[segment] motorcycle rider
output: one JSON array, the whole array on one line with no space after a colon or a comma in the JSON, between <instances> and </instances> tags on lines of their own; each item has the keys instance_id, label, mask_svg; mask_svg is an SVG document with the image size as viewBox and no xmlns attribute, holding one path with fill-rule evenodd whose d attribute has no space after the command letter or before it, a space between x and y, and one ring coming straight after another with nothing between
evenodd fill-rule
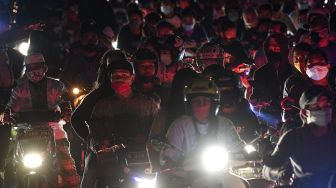
<instances>
[{"instance_id":1,"label":"motorcycle rider","mask_svg":"<svg viewBox=\"0 0 336 188\"><path fill-rule=\"evenodd\" d=\"M196 63L198 68L202 71L212 64L218 64L224 66L224 51L220 44L215 42L209 42L207 43L206 43L199 48L196 53Z\"/></svg>"},{"instance_id":2,"label":"motorcycle rider","mask_svg":"<svg viewBox=\"0 0 336 188\"><path fill-rule=\"evenodd\" d=\"M66 132L64 130L62 125L57 121L43 117L48 114L51 114L52 118L61 112L64 115L63 119L67 121L70 115L66 105L62 104L62 97L66 90L63 83L55 79L46 76L48 68L45 62L43 55L40 53L34 53L26 56L24 61L25 65L25 73L23 77L16 87L13 89L8 107L13 115L13 119L20 122L21 121L36 122L38 123L48 121L49 126L53 129L56 142L56 157L58 165L60 169L59 174L62 178L58 182L58 187L78 187L79 183L79 177L69 150L69 143ZM8 183L13 183L10 176ZM5 175L5 184L8 176ZM51 112L49 113L43 113L45 112Z\"/></svg>"},{"instance_id":3,"label":"motorcycle rider","mask_svg":"<svg viewBox=\"0 0 336 188\"><path fill-rule=\"evenodd\" d=\"M157 76L158 68L158 58L154 52L153 52L149 49L144 48L140 48L140 49L136 51L133 57L134 58L135 80L135 86L137 90L143 94L152 98L153 98L158 105L159 107L161 104L165 105L167 99L168 91L165 91L160 85L159 80Z\"/></svg>"},{"instance_id":4,"label":"motorcycle rider","mask_svg":"<svg viewBox=\"0 0 336 188\"><path fill-rule=\"evenodd\" d=\"M220 96L218 89L213 81L205 78L201 78L194 81L185 91L185 100L186 110L188 115L184 115L174 121L168 130L167 135L167 142L175 147L167 146L161 152L161 162L164 167L170 168L176 166L181 166L187 157L185 156L192 156L192 153L196 152L199 147L211 140L221 144L224 144L229 151L239 151L242 147L244 143L240 139L235 130L231 121L224 117L218 115L218 111ZM170 180L171 184L177 184L173 187L184 187L188 185L188 180L182 179L174 175Z\"/></svg>"},{"instance_id":5,"label":"motorcycle rider","mask_svg":"<svg viewBox=\"0 0 336 188\"><path fill-rule=\"evenodd\" d=\"M305 90L309 87L313 85L317 85L322 86L328 89L332 90L334 89L331 71L331 68L326 55L322 50L318 49L314 49L305 55L305 59L303 63L302 68L303 73L299 73L302 75L300 79L297 75L297 77L293 79L289 79L294 77L290 77L285 83L284 92L284 97L287 92L287 96L291 99L294 106L298 106L299 101L299 97L303 92ZM297 108L292 107L291 113L285 113L284 116L286 121L286 125L282 127L284 130L289 129L298 124L294 122L296 121L300 123L302 122L297 120L298 119L299 113Z\"/></svg>"},{"instance_id":6,"label":"motorcycle rider","mask_svg":"<svg viewBox=\"0 0 336 188\"><path fill-rule=\"evenodd\" d=\"M301 127L289 131L283 134L272 154L264 157L263 161L265 166L264 165L263 173L266 178L272 180L276 180L281 174L281 168L289 158L294 170L295 178L292 186L296 188L308 188L325 187L332 188L336 187L336 184L334 179L336 167L336 153L334 146L336 143L336 131L333 120L333 104L334 94L329 90L321 86L314 85L309 88L301 95L299 103L300 105L300 115L304 123Z\"/></svg>"},{"instance_id":7,"label":"motorcycle rider","mask_svg":"<svg viewBox=\"0 0 336 188\"><path fill-rule=\"evenodd\" d=\"M128 151L146 151L145 145L154 117L158 111L158 107L154 101L150 98L133 91L132 85L134 82L134 69L131 63L124 59L120 59L111 63L107 57L107 68L105 72L109 87L113 89L115 92L101 98L95 103L90 118L87 123L90 133L89 138L90 151L85 160L85 167L81 187L88 188L103 186L119 186L119 178L124 178L123 167L119 164L114 151L109 148L116 144L116 139L126 145Z\"/></svg>"},{"instance_id":8,"label":"motorcycle rider","mask_svg":"<svg viewBox=\"0 0 336 188\"><path fill-rule=\"evenodd\" d=\"M183 47L184 42L179 36L175 35L169 35L165 36L163 41L159 49L159 58L160 60L158 72L158 76L160 80L163 87L170 87L170 86L175 75L177 71L181 69L183 66L183 60L185 50Z\"/></svg>"},{"instance_id":9,"label":"motorcycle rider","mask_svg":"<svg viewBox=\"0 0 336 188\"><path fill-rule=\"evenodd\" d=\"M212 65L203 70L203 75L214 80L219 89L221 97L219 111L219 115L223 116L231 120L233 123L237 132L241 139L248 143L257 137L255 136L262 133L262 127L259 123L257 118L253 111L250 109L250 105L247 100L243 96L242 85L238 75L232 71L225 69L219 65Z\"/></svg>"}]
</instances>

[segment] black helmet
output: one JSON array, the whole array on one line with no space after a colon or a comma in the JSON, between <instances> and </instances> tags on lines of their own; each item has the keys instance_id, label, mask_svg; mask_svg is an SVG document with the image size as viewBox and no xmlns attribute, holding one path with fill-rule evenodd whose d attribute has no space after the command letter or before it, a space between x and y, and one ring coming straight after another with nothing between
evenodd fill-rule
<instances>
[{"instance_id":1,"label":"black helmet","mask_svg":"<svg viewBox=\"0 0 336 188\"><path fill-rule=\"evenodd\" d=\"M174 61L170 64L172 65L182 60L183 59L185 50L183 46L184 44L184 42L182 38L176 35L167 35L163 41L161 45L160 50L167 50L171 52L172 56L172 61Z\"/></svg>"},{"instance_id":2,"label":"black helmet","mask_svg":"<svg viewBox=\"0 0 336 188\"><path fill-rule=\"evenodd\" d=\"M204 70L206 68L204 62L204 61L208 60L212 60L216 62L218 64L224 66L224 51L220 44L219 44L215 42L210 42L206 43L199 48L196 53L196 64Z\"/></svg>"},{"instance_id":3,"label":"black helmet","mask_svg":"<svg viewBox=\"0 0 336 188\"><path fill-rule=\"evenodd\" d=\"M228 69L225 69L223 66L219 65L210 65L210 66L206 68L203 72L203 75L207 78L211 78L214 80L216 84L219 88L224 87L233 87L242 88L242 84L240 79L238 75L234 72Z\"/></svg>"},{"instance_id":4,"label":"black helmet","mask_svg":"<svg viewBox=\"0 0 336 188\"><path fill-rule=\"evenodd\" d=\"M133 76L134 72L134 69L132 63L128 61L125 59L122 59L115 61L109 64L108 64L107 68L107 72L109 75L115 71L115 70L120 69L126 70L129 71Z\"/></svg>"},{"instance_id":5,"label":"black helmet","mask_svg":"<svg viewBox=\"0 0 336 188\"><path fill-rule=\"evenodd\" d=\"M193 81L191 85L190 86L186 86L184 94L185 94L184 99L187 113L191 114L191 99L198 96L206 96L211 98L211 115L216 116L218 112L220 98L220 94L218 89L214 81L215 80L205 78L204 76Z\"/></svg>"},{"instance_id":6,"label":"black helmet","mask_svg":"<svg viewBox=\"0 0 336 188\"><path fill-rule=\"evenodd\" d=\"M242 84L238 75L232 71L219 66L220 65L212 65L210 66L204 70L203 75L206 77L214 79L215 82L219 89L221 97L221 102L220 100L221 105L232 104L238 102L242 99L243 95L242 88Z\"/></svg>"},{"instance_id":7,"label":"black helmet","mask_svg":"<svg viewBox=\"0 0 336 188\"><path fill-rule=\"evenodd\" d=\"M86 34L84 33L90 32L97 33L98 35L99 31L98 26L95 20L91 19L89 20L88 20L82 23L80 33L81 31L81 35Z\"/></svg>"}]
</instances>

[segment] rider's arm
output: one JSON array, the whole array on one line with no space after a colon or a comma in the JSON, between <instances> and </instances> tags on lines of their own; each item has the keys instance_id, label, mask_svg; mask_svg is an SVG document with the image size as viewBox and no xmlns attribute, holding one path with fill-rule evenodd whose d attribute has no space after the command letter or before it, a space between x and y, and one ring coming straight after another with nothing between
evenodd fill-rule
<instances>
[{"instance_id":1,"label":"rider's arm","mask_svg":"<svg viewBox=\"0 0 336 188\"><path fill-rule=\"evenodd\" d=\"M232 121L222 116L220 116L218 117L219 121L218 138L221 142L223 142L229 151L234 152L236 152L241 151L245 144L243 140L241 140L233 125Z\"/></svg>"},{"instance_id":2,"label":"rider's arm","mask_svg":"<svg viewBox=\"0 0 336 188\"><path fill-rule=\"evenodd\" d=\"M82 100L82 101L79 105L74 111L71 118L71 122L73 127L75 131L82 139L86 140L89 134L89 130L85 122L89 120L91 116L91 114L96 103L100 97L101 96L99 91L95 90L91 92Z\"/></svg>"},{"instance_id":3,"label":"rider's arm","mask_svg":"<svg viewBox=\"0 0 336 188\"><path fill-rule=\"evenodd\" d=\"M281 168L289 158L291 156L292 156L295 151L295 140L297 135L295 134L295 130L293 130L283 134L274 150L272 154L264 157L263 161L265 166L263 172L264 176L269 179L275 179L278 177L276 173L277 173L277 169Z\"/></svg>"},{"instance_id":4,"label":"rider's arm","mask_svg":"<svg viewBox=\"0 0 336 188\"><path fill-rule=\"evenodd\" d=\"M182 154L182 150L184 141L184 134L182 126L181 121L177 120L173 122L173 123L168 130L167 135L167 141L171 146L167 145L161 152L160 157L161 164L166 165L165 163L168 161L178 162L180 159Z\"/></svg>"}]
</instances>

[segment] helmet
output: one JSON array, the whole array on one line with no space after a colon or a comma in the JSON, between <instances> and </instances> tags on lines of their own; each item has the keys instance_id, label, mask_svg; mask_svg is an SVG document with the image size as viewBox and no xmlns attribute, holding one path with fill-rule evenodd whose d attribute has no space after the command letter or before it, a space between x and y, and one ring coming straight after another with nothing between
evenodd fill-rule
<instances>
[{"instance_id":1,"label":"helmet","mask_svg":"<svg viewBox=\"0 0 336 188\"><path fill-rule=\"evenodd\" d=\"M196 61L197 65L203 69L203 71L206 67L205 61L211 60L216 62L216 64L219 64L224 66L224 51L220 44L213 42L210 42L206 43L199 48L196 53Z\"/></svg>"},{"instance_id":2,"label":"helmet","mask_svg":"<svg viewBox=\"0 0 336 188\"><path fill-rule=\"evenodd\" d=\"M243 96L242 87L242 85L239 77L237 74L230 70L222 68L218 65L212 65L208 67L203 71L203 75L206 77L213 78L218 87L220 91L221 98L221 102L220 100L221 105L226 105L235 103L240 102Z\"/></svg>"},{"instance_id":3,"label":"helmet","mask_svg":"<svg viewBox=\"0 0 336 188\"><path fill-rule=\"evenodd\" d=\"M133 76L134 72L134 69L132 63L128 61L125 59L119 59L121 60L117 60L109 64L108 63L107 69L107 73L110 74L114 71L118 69L121 69L129 71Z\"/></svg>"},{"instance_id":4,"label":"helmet","mask_svg":"<svg viewBox=\"0 0 336 188\"><path fill-rule=\"evenodd\" d=\"M184 94L184 99L187 113L191 114L191 99L197 96L206 96L211 98L211 115L216 116L218 112L220 98L220 94L218 89L214 81L210 79L204 78L206 77L202 77L195 80L194 80L190 86L186 86Z\"/></svg>"},{"instance_id":5,"label":"helmet","mask_svg":"<svg viewBox=\"0 0 336 188\"><path fill-rule=\"evenodd\" d=\"M242 84L240 79L238 75L232 71L228 69L224 69L222 66L218 65L210 65L210 66L206 68L203 72L203 75L207 78L212 78L215 82L216 84L219 88L224 87L233 87L242 88Z\"/></svg>"},{"instance_id":6,"label":"helmet","mask_svg":"<svg viewBox=\"0 0 336 188\"><path fill-rule=\"evenodd\" d=\"M28 55L27 55L24 60L24 64L25 66L35 64L45 64L45 60L43 54L39 53L32 53Z\"/></svg>"},{"instance_id":7,"label":"helmet","mask_svg":"<svg viewBox=\"0 0 336 188\"><path fill-rule=\"evenodd\" d=\"M163 41L163 42L161 45L160 50L167 50L171 52L172 56L172 61L174 61L170 64L173 65L178 62L182 60L184 56L185 49L183 47L184 42L182 38L176 35L168 35Z\"/></svg>"},{"instance_id":8,"label":"helmet","mask_svg":"<svg viewBox=\"0 0 336 188\"><path fill-rule=\"evenodd\" d=\"M143 82L149 82L153 80L156 76L158 71L158 60L157 56L154 52L149 49L145 48L139 48L135 53L133 57L134 59L134 63L135 71L137 78L138 79ZM155 72L154 76L148 77L141 75L138 74L138 66L145 60L149 60L153 61L155 68Z\"/></svg>"},{"instance_id":9,"label":"helmet","mask_svg":"<svg viewBox=\"0 0 336 188\"><path fill-rule=\"evenodd\" d=\"M92 32L98 34L99 30L98 32L98 26L95 20L91 19L88 20L82 23L80 32L81 34L82 35L88 32Z\"/></svg>"},{"instance_id":10,"label":"helmet","mask_svg":"<svg viewBox=\"0 0 336 188\"><path fill-rule=\"evenodd\" d=\"M137 66L144 60L150 60L154 61L155 67L155 73L157 73L158 69L158 58L156 54L152 51L150 49L144 48L139 48L135 53L133 57L134 59L134 65L136 70L137 68Z\"/></svg>"}]
</instances>

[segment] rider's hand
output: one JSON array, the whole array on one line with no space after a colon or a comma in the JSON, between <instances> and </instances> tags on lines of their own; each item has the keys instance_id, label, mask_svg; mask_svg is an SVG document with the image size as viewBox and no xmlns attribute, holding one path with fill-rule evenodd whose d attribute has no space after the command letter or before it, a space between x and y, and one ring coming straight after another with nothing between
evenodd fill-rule
<instances>
[{"instance_id":1,"label":"rider's hand","mask_svg":"<svg viewBox=\"0 0 336 188\"><path fill-rule=\"evenodd\" d=\"M247 78L247 76L243 75L239 77L241 78L240 79L242 83L242 85L246 88L250 88L251 86Z\"/></svg>"},{"instance_id":2,"label":"rider's hand","mask_svg":"<svg viewBox=\"0 0 336 188\"><path fill-rule=\"evenodd\" d=\"M232 71L233 71L238 74L244 73L247 69L249 69L248 65L244 63L242 63L232 69Z\"/></svg>"},{"instance_id":3,"label":"rider's hand","mask_svg":"<svg viewBox=\"0 0 336 188\"><path fill-rule=\"evenodd\" d=\"M5 112L0 114L0 126L1 124L4 125L9 124L11 121L10 114L5 111Z\"/></svg>"}]
</instances>

